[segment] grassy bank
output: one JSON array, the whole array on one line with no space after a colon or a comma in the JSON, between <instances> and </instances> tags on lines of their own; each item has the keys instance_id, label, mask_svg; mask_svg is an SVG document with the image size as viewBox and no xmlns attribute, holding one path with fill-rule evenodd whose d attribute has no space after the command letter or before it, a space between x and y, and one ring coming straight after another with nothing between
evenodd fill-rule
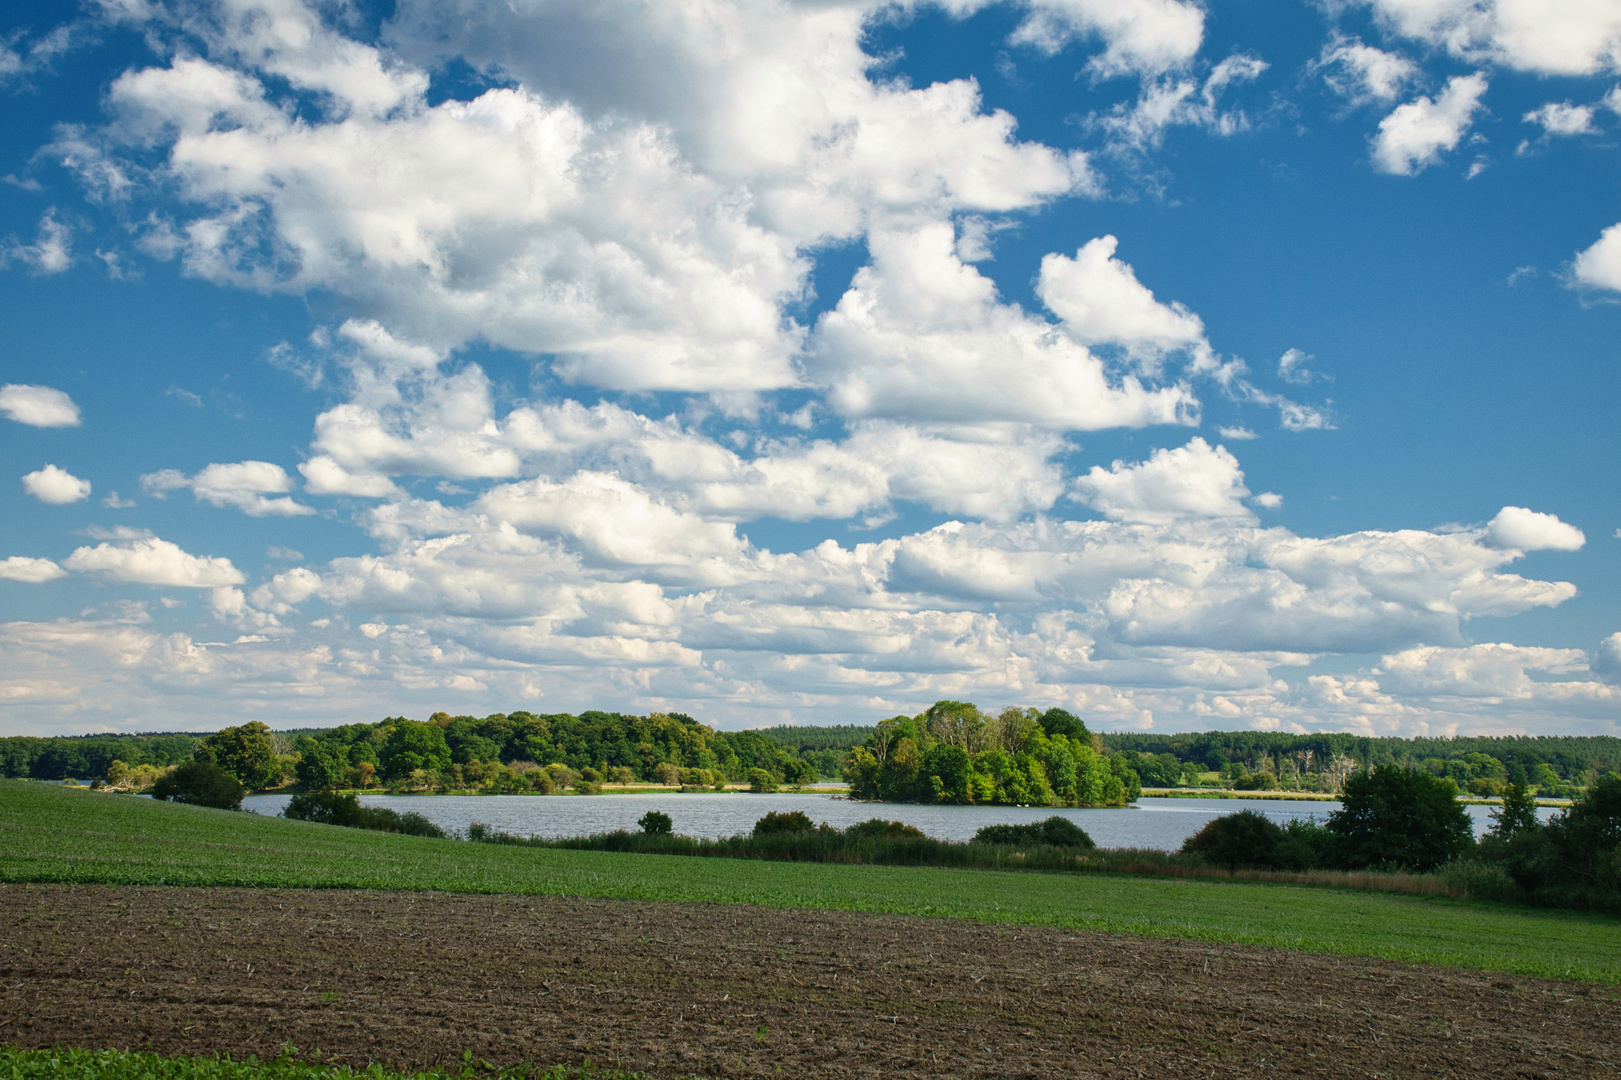
<instances>
[{"instance_id":1,"label":"grassy bank","mask_svg":"<svg viewBox=\"0 0 1621 1080\"><path fill-rule=\"evenodd\" d=\"M1621 934L1614 919L1522 909L1494 904L1290 886L1130 876L1054 874L685 858L473 844L367 832L32 784L0 781L0 881L356 888L580 896L811 908L941 916L1275 946L1332 954L1368 956L1621 985Z\"/></svg>"},{"instance_id":2,"label":"grassy bank","mask_svg":"<svg viewBox=\"0 0 1621 1080\"><path fill-rule=\"evenodd\" d=\"M375 1064L363 1070L327 1065L290 1056L267 1061L145 1053L120 1050L91 1050L66 1047L37 1050L21 1050L0 1046L0 1076L8 1080L641 1080L644 1074L559 1066L488 1069L469 1060L463 1070L454 1073L442 1071L396 1072Z\"/></svg>"}]
</instances>

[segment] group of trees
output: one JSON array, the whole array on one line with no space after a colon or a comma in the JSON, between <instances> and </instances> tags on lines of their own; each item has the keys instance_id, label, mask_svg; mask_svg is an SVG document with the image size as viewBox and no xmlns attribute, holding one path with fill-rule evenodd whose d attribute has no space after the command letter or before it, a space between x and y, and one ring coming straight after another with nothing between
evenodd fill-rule
<instances>
[{"instance_id":1,"label":"group of trees","mask_svg":"<svg viewBox=\"0 0 1621 1080\"><path fill-rule=\"evenodd\" d=\"M972 703L941 700L916 717L899 716L879 723L864 744L853 749L845 758L844 775L855 798L899 802L1059 806L1123 805L1140 795L1139 776L1119 757L1102 754L1101 745L1078 718L1063 710L1006 709L996 716L985 715Z\"/></svg>"},{"instance_id":2,"label":"group of trees","mask_svg":"<svg viewBox=\"0 0 1621 1080\"><path fill-rule=\"evenodd\" d=\"M1207 782L1241 790L1275 789L1338 792L1352 773L1370 771L1379 765L1399 765L1453 780L1462 791L1481 796L1500 796L1512 782L1546 797L1570 797L1607 772L1621 770L1621 739L1613 737L1470 736L1451 738L1376 738L1337 733L1303 735L1256 731L1191 733L1166 735L1127 733L1104 735L1105 747L1122 755L1148 787L1166 787Z\"/></svg>"},{"instance_id":3,"label":"group of trees","mask_svg":"<svg viewBox=\"0 0 1621 1080\"><path fill-rule=\"evenodd\" d=\"M1183 852L1225 867L1290 870L1374 868L1418 872L1472 865L1502 872L1510 886L1497 896L1544 905L1621 914L1621 775L1612 772L1598 779L1565 810L1542 823L1528 788L1510 783L1488 834L1476 842L1469 816L1458 800L1457 782L1423 768L1385 764L1347 780L1340 807L1322 823L1298 818L1281 827L1251 810L1214 819L1184 844Z\"/></svg>"},{"instance_id":4,"label":"group of trees","mask_svg":"<svg viewBox=\"0 0 1621 1080\"><path fill-rule=\"evenodd\" d=\"M592 711L576 715L517 712L480 718L436 713L423 723L400 717L300 734L293 743L298 781L307 788L367 787L377 784L430 789L444 788L546 793L565 788L588 791L603 783L645 782L707 788L745 782L760 789L813 782L819 776L818 766L766 732L720 732L682 714L654 713L644 716Z\"/></svg>"}]
</instances>

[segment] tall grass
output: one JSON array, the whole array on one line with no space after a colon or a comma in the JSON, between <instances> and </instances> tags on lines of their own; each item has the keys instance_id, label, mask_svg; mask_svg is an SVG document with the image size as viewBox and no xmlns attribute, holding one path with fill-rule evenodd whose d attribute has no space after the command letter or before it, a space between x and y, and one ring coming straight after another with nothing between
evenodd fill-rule
<instances>
[{"instance_id":1,"label":"tall grass","mask_svg":"<svg viewBox=\"0 0 1621 1080\"><path fill-rule=\"evenodd\" d=\"M1194 880L1239 881L1396 893L1421 896L1502 900L1512 896L1512 885L1499 870L1477 864L1428 874L1392 872L1318 870L1301 872L1226 868L1212 865L1194 856L1151 849L1080 849L1039 844L1017 845L941 841L933 838L863 836L826 828L809 832L744 835L714 839L621 831L555 839L508 834L475 822L468 830L468 840L480 843L566 850L844 864L1140 875Z\"/></svg>"}]
</instances>

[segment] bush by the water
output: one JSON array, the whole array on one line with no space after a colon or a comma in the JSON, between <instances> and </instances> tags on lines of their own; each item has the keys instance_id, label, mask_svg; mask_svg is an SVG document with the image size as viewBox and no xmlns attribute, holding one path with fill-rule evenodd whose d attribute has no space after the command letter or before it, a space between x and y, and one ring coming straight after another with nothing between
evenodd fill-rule
<instances>
[{"instance_id":1,"label":"bush by the water","mask_svg":"<svg viewBox=\"0 0 1621 1080\"><path fill-rule=\"evenodd\" d=\"M645 834L656 835L666 835L671 833L673 829L673 822L669 815L655 810L649 810L636 822Z\"/></svg>"},{"instance_id":2,"label":"bush by the water","mask_svg":"<svg viewBox=\"0 0 1621 1080\"><path fill-rule=\"evenodd\" d=\"M1467 812L1457 801L1458 789L1452 780L1431 775L1427 772L1395 766L1379 766L1370 773L1359 773L1346 780L1341 809L1328 816L1327 829L1336 837L1334 860L1343 867L1354 869L1373 866L1395 867L1425 873L1467 853L1473 845L1473 828Z\"/></svg>"},{"instance_id":3,"label":"bush by the water","mask_svg":"<svg viewBox=\"0 0 1621 1080\"><path fill-rule=\"evenodd\" d=\"M417 812L399 813L389 808L361 806L355 796L327 791L295 794L282 814L285 818L370 830L436 838L449 838L447 832Z\"/></svg>"},{"instance_id":4,"label":"bush by the water","mask_svg":"<svg viewBox=\"0 0 1621 1080\"><path fill-rule=\"evenodd\" d=\"M1021 846L1045 845L1060 848L1094 849L1096 845L1087 833L1072 821L1059 815L1055 815L1041 822L1028 824L998 824L983 827L976 832L972 842L983 844Z\"/></svg>"},{"instance_id":5,"label":"bush by the water","mask_svg":"<svg viewBox=\"0 0 1621 1080\"><path fill-rule=\"evenodd\" d=\"M158 779L152 789L153 798L222 809L239 810L245 789L235 776L211 762L193 761L181 765L172 772Z\"/></svg>"},{"instance_id":6,"label":"bush by the water","mask_svg":"<svg viewBox=\"0 0 1621 1080\"><path fill-rule=\"evenodd\" d=\"M1514 784L1501 812L1495 816L1494 830L1478 845L1482 860L1502 867L1515 884L1520 898L1541 906L1569 908L1621 915L1621 775L1612 773L1595 782L1584 795L1546 824L1538 824L1530 798Z\"/></svg>"},{"instance_id":7,"label":"bush by the water","mask_svg":"<svg viewBox=\"0 0 1621 1080\"><path fill-rule=\"evenodd\" d=\"M800 810L789 812L769 812L757 821L751 833L756 837L777 834L810 833L816 828L808 816Z\"/></svg>"}]
</instances>

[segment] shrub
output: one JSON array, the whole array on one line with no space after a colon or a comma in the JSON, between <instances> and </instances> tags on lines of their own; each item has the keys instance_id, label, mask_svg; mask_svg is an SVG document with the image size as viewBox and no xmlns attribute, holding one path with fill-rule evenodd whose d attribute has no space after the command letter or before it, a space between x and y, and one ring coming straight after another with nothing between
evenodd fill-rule
<instances>
[{"instance_id":1,"label":"shrub","mask_svg":"<svg viewBox=\"0 0 1621 1080\"><path fill-rule=\"evenodd\" d=\"M1274 869L1280 866L1280 848L1285 840L1284 830L1257 811L1246 810L1215 818L1186 840L1181 849L1184 853L1197 855L1211 863L1232 870L1242 867L1249 868Z\"/></svg>"},{"instance_id":2,"label":"shrub","mask_svg":"<svg viewBox=\"0 0 1621 1080\"><path fill-rule=\"evenodd\" d=\"M974 843L1020 846L1045 845L1056 847L1091 849L1096 845L1087 833L1072 821L1060 815L1055 815L1041 822L1029 824L1002 824L986 826L977 831L973 839Z\"/></svg>"},{"instance_id":3,"label":"shrub","mask_svg":"<svg viewBox=\"0 0 1621 1080\"><path fill-rule=\"evenodd\" d=\"M772 773L765 769L757 767L749 770L748 775L750 790L758 793L773 792L777 790L778 784L777 779Z\"/></svg>"},{"instance_id":4,"label":"shrub","mask_svg":"<svg viewBox=\"0 0 1621 1080\"><path fill-rule=\"evenodd\" d=\"M354 795L342 795L330 792L314 792L294 796L283 812L283 817L338 826L435 838L450 838L448 833L418 812L399 813L389 808L361 806Z\"/></svg>"},{"instance_id":5,"label":"shrub","mask_svg":"<svg viewBox=\"0 0 1621 1080\"><path fill-rule=\"evenodd\" d=\"M1258 791L1279 790L1279 784L1275 776L1270 771L1263 771L1244 776L1235 780L1233 786L1235 790Z\"/></svg>"},{"instance_id":6,"label":"shrub","mask_svg":"<svg viewBox=\"0 0 1621 1080\"><path fill-rule=\"evenodd\" d=\"M282 813L283 818L350 827L360 827L362 809L355 795L342 795L327 791L321 791L294 795Z\"/></svg>"},{"instance_id":7,"label":"shrub","mask_svg":"<svg viewBox=\"0 0 1621 1080\"><path fill-rule=\"evenodd\" d=\"M668 835L672 833L673 823L669 815L659 811L653 810L644 814L637 822L643 833L651 835Z\"/></svg>"},{"instance_id":8,"label":"shrub","mask_svg":"<svg viewBox=\"0 0 1621 1080\"><path fill-rule=\"evenodd\" d=\"M634 771L630 768L625 766L615 766L609 769L609 779L612 783L620 785L629 785L635 782L636 778Z\"/></svg>"},{"instance_id":9,"label":"shrub","mask_svg":"<svg viewBox=\"0 0 1621 1080\"><path fill-rule=\"evenodd\" d=\"M245 789L235 776L211 762L194 761L182 765L153 784L152 793L155 798L222 809L239 810Z\"/></svg>"},{"instance_id":10,"label":"shrub","mask_svg":"<svg viewBox=\"0 0 1621 1080\"><path fill-rule=\"evenodd\" d=\"M844 831L847 836L854 839L878 838L883 839L926 839L926 835L922 830L898 821L886 821L880 818L874 818L863 822L849 826Z\"/></svg>"},{"instance_id":11,"label":"shrub","mask_svg":"<svg viewBox=\"0 0 1621 1080\"><path fill-rule=\"evenodd\" d=\"M664 761L654 768L653 773L655 780L660 784L666 786L677 786L681 781L681 770L673 764Z\"/></svg>"},{"instance_id":12,"label":"shrub","mask_svg":"<svg viewBox=\"0 0 1621 1080\"><path fill-rule=\"evenodd\" d=\"M808 833L813 831L815 826L807 815L799 810L789 812L770 812L758 820L753 828L753 836L759 836L786 833Z\"/></svg>"}]
</instances>

